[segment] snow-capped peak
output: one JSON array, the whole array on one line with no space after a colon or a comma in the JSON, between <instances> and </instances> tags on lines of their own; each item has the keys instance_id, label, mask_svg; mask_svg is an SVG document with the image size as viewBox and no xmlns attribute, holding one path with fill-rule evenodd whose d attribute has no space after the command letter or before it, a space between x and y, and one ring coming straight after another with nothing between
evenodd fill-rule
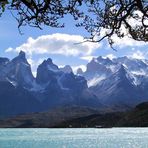
<instances>
[{"instance_id":1,"label":"snow-capped peak","mask_svg":"<svg viewBox=\"0 0 148 148\"><path fill-rule=\"evenodd\" d=\"M128 74L129 76L127 68L123 67L125 66L121 64L119 68L114 74L116 77L120 78L124 78L124 77L128 78L129 77Z\"/></svg>"},{"instance_id":2,"label":"snow-capped peak","mask_svg":"<svg viewBox=\"0 0 148 148\"><path fill-rule=\"evenodd\" d=\"M88 87L96 86L98 84L107 77L104 75L100 75L102 76L97 76L87 81Z\"/></svg>"},{"instance_id":3,"label":"snow-capped peak","mask_svg":"<svg viewBox=\"0 0 148 148\"><path fill-rule=\"evenodd\" d=\"M114 75L116 79L117 81L117 79L121 79L125 81L128 80L131 84L136 86L137 84L138 86L137 80L132 73L129 72L127 68L123 65L121 63L119 70L118 68L117 72L115 72L115 75Z\"/></svg>"}]
</instances>

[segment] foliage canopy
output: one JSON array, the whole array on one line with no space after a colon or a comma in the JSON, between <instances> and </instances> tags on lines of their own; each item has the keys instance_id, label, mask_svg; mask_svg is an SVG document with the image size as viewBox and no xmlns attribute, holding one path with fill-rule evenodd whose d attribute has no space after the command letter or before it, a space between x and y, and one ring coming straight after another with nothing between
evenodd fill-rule
<instances>
[{"instance_id":1,"label":"foliage canopy","mask_svg":"<svg viewBox=\"0 0 148 148\"><path fill-rule=\"evenodd\" d=\"M70 14L73 16L77 27L83 27L90 33L90 37L86 41L99 42L105 38L107 38L111 46L113 43L112 36L117 35L120 39L127 35L135 40L148 42L148 0L0 0L0 10L1 14L7 9L11 10L12 13L18 22L18 29L22 26L28 25L33 27L42 28L42 25L46 25L52 27L64 27L64 24L60 21L65 15ZM102 34L102 30L104 30L104 34Z\"/></svg>"}]
</instances>

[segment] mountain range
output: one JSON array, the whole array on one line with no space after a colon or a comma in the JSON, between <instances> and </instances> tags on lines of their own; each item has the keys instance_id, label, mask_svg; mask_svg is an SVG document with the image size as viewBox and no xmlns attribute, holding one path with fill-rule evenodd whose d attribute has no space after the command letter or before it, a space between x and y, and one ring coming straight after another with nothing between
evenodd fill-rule
<instances>
[{"instance_id":1,"label":"mountain range","mask_svg":"<svg viewBox=\"0 0 148 148\"><path fill-rule=\"evenodd\" d=\"M106 58L99 56L98 58L94 58L87 64L87 68L85 72L81 72L81 74L77 73L77 74L85 77L86 78L89 89L95 94L102 104L108 105L109 107L113 107L121 109L126 109L131 108L142 102L148 101L148 95L147 91L148 85L148 61L146 60L134 59L126 57L121 57L112 59Z\"/></svg>"},{"instance_id":2,"label":"mountain range","mask_svg":"<svg viewBox=\"0 0 148 148\"><path fill-rule=\"evenodd\" d=\"M34 112L45 111L53 108L58 106L69 105L87 106L96 107L100 107L101 104L95 95L88 88L86 79L84 77L75 75L71 70L66 70L71 68L67 66L61 69L53 63L51 59L49 58L39 65L37 69L37 75L35 79L32 74L30 65L27 61L25 54L22 50L18 56L11 60L4 58L0 58L0 103L0 117L2 118L19 114Z\"/></svg>"},{"instance_id":3,"label":"mountain range","mask_svg":"<svg viewBox=\"0 0 148 148\"><path fill-rule=\"evenodd\" d=\"M51 61L53 60L49 58L45 60L39 65L37 69L37 73L36 77L33 76L30 65L27 60L24 52L21 50L18 56L11 60L7 58L0 58L0 118L3 118L26 113L46 111L61 106L71 106L75 105L81 107L83 106L103 110L113 110L117 111L127 110L134 107L139 103L143 102L148 101L148 91L147 93L148 85L148 60L133 59L126 57L121 57L112 59L100 57L94 58L86 65L86 71L84 72L79 68L76 75L74 74L71 67L67 65L61 69Z\"/></svg>"}]
</instances>

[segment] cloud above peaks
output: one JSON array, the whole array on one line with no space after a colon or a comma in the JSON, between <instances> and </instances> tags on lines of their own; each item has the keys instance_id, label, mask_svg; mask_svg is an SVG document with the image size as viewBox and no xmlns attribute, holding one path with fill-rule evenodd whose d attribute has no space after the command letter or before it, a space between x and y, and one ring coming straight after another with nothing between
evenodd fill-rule
<instances>
[{"instance_id":1,"label":"cloud above peaks","mask_svg":"<svg viewBox=\"0 0 148 148\"><path fill-rule=\"evenodd\" d=\"M18 47L14 48L9 47L9 48L4 51L8 52L12 52L13 51L18 52L21 50L25 51L27 55L38 54L58 54L68 56L81 56L90 55L97 49L101 46L101 44L88 42L80 43L84 41L82 36L78 35L74 35L55 33L57 34L45 35L39 36L38 38L34 39L31 37L28 38L27 41Z\"/></svg>"},{"instance_id":2,"label":"cloud above peaks","mask_svg":"<svg viewBox=\"0 0 148 148\"><path fill-rule=\"evenodd\" d=\"M114 45L120 48L123 48L127 46L132 47L138 46L136 47L147 46L148 44L148 43L141 41L137 41L127 36L125 36L125 37L121 39L114 35L112 38L114 42Z\"/></svg>"},{"instance_id":3,"label":"cloud above peaks","mask_svg":"<svg viewBox=\"0 0 148 148\"><path fill-rule=\"evenodd\" d=\"M139 50L134 51L133 53L130 53L130 55L127 56L135 59L143 59L147 58L148 52L143 52Z\"/></svg>"}]
</instances>

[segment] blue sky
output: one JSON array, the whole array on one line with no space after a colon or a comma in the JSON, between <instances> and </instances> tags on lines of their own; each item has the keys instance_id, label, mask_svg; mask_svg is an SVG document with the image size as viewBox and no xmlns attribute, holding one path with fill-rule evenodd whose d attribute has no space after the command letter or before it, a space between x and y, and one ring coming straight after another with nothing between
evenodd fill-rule
<instances>
[{"instance_id":1,"label":"blue sky","mask_svg":"<svg viewBox=\"0 0 148 148\"><path fill-rule=\"evenodd\" d=\"M43 31L36 28L32 28L27 26L20 29L24 33L23 35L19 34L17 27L17 23L16 21L9 12L5 12L0 19L0 57L7 57L11 59L17 55L20 50L25 50L28 60L32 64L32 68L34 72L38 64L39 64L45 59L49 57L53 59L54 63L60 66L69 64L75 69L79 67L85 68L85 66L92 57L102 56L106 57L107 56L111 58L115 57L128 56L134 58L148 58L148 44L141 42L137 42L127 37L121 40L115 37L114 36L115 43L115 47L117 50L117 52L111 49L106 41L96 44L93 43L75 44L83 41L83 37L88 36L87 32L82 28L77 28L75 27L71 17L67 16L63 21L66 22L66 27L61 29L54 28L43 26Z\"/></svg>"}]
</instances>

